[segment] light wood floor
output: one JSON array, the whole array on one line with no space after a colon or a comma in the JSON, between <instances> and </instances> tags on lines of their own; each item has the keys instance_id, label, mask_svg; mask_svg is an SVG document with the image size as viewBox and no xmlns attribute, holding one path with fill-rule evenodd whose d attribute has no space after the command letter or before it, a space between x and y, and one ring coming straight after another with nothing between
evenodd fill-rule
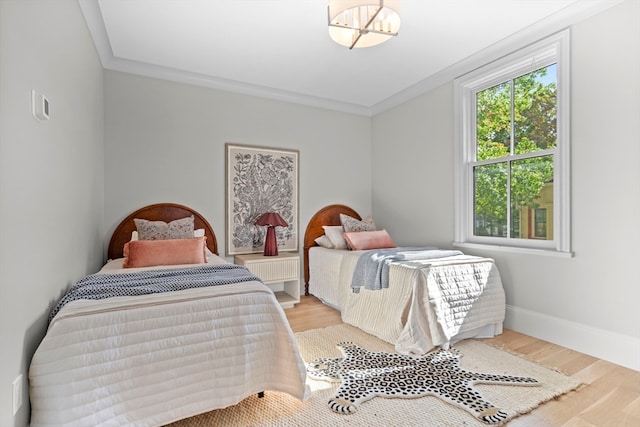
<instances>
[{"instance_id":1,"label":"light wood floor","mask_svg":"<svg viewBox=\"0 0 640 427\"><path fill-rule=\"evenodd\" d=\"M528 414L516 418L509 423L510 427L526 426L531 427L557 426L580 427L594 426L601 427L640 427L640 372L629 369L510 330L505 330L502 335L484 341L503 348L546 366L554 368L580 381L584 384L577 390L542 405ZM339 312L323 304L313 296L301 297L301 302L292 309L284 310L294 332L298 332L342 323Z\"/></svg>"}]
</instances>

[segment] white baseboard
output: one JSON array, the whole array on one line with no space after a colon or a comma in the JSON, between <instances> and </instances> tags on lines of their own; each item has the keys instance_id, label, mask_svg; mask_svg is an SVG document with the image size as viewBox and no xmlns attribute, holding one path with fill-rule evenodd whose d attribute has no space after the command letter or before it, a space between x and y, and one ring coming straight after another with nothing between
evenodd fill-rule
<instances>
[{"instance_id":1,"label":"white baseboard","mask_svg":"<svg viewBox=\"0 0 640 427\"><path fill-rule=\"evenodd\" d=\"M533 311L508 305L506 311L505 327L524 334L556 344L635 370L640 370L640 338L621 334L589 326Z\"/></svg>"}]
</instances>

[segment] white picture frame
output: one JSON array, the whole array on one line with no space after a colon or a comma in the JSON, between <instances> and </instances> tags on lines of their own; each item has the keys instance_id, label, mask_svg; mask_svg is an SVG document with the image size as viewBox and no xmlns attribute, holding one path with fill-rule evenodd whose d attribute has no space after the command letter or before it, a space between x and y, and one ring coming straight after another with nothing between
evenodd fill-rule
<instances>
[{"instance_id":1,"label":"white picture frame","mask_svg":"<svg viewBox=\"0 0 640 427\"><path fill-rule=\"evenodd\" d=\"M294 150L229 143L225 145L226 155L226 255L261 253L264 249L264 240L267 227L255 225L255 221L265 212L278 212L287 223L288 227L275 227L279 251L298 251L298 218L299 152Z\"/></svg>"}]
</instances>

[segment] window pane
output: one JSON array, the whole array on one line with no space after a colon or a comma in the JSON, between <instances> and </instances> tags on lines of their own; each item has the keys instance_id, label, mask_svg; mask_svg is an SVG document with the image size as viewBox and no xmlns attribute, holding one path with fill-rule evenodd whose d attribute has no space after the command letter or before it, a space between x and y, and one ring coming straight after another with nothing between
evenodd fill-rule
<instances>
[{"instance_id":1,"label":"window pane","mask_svg":"<svg viewBox=\"0 0 640 427\"><path fill-rule=\"evenodd\" d=\"M511 162L511 201L512 219L516 214L519 218L518 225L512 224L512 237L527 239L534 239L553 240L553 156L542 156Z\"/></svg>"},{"instance_id":2,"label":"window pane","mask_svg":"<svg viewBox=\"0 0 640 427\"><path fill-rule=\"evenodd\" d=\"M521 226L520 217L520 210L516 209L512 209L511 212L511 217L510 236L513 238L520 238L520 230Z\"/></svg>"},{"instance_id":3,"label":"window pane","mask_svg":"<svg viewBox=\"0 0 640 427\"><path fill-rule=\"evenodd\" d=\"M547 208L539 208L535 209L534 238L541 238L546 239L547 233L547 223L548 225Z\"/></svg>"},{"instance_id":4,"label":"window pane","mask_svg":"<svg viewBox=\"0 0 640 427\"><path fill-rule=\"evenodd\" d=\"M529 153L545 149L551 149L556 147L557 136L556 119L556 107L557 103L556 90L556 64L550 65L514 79L514 134L515 154Z\"/></svg>"},{"instance_id":5,"label":"window pane","mask_svg":"<svg viewBox=\"0 0 640 427\"><path fill-rule=\"evenodd\" d=\"M507 163L500 163L474 167L474 235L479 236L487 236L506 237L507 233Z\"/></svg>"},{"instance_id":6,"label":"window pane","mask_svg":"<svg viewBox=\"0 0 640 427\"><path fill-rule=\"evenodd\" d=\"M477 160L496 159L510 154L511 138L511 82L506 82L499 85L481 91L476 94L476 108L477 120L476 124L477 146Z\"/></svg>"}]
</instances>

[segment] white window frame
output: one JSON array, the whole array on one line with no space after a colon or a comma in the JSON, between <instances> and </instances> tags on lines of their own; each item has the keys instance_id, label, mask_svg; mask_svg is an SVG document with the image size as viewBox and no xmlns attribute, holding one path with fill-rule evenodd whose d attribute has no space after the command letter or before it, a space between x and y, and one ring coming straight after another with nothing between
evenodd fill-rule
<instances>
[{"instance_id":1,"label":"white window frame","mask_svg":"<svg viewBox=\"0 0 640 427\"><path fill-rule=\"evenodd\" d=\"M570 64L570 33L568 29L556 34L503 57L454 80L454 132L455 146L454 150L455 166L455 237L454 246L562 256L572 256L570 244ZM476 93L527 73L544 67L553 63L557 63L557 134L558 142L554 154L554 227L553 240L544 240L474 236L473 167L470 162L475 161L476 144L475 123Z\"/></svg>"}]
</instances>

